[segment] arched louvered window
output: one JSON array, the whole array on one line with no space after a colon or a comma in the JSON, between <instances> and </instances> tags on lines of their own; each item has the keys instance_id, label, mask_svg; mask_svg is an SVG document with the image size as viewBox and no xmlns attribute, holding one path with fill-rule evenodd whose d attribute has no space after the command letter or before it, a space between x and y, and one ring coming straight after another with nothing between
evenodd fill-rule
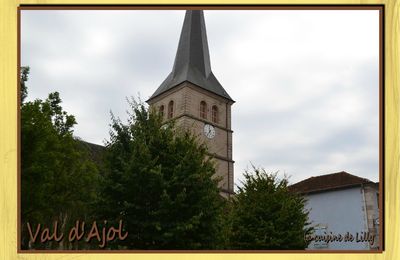
<instances>
[{"instance_id":1,"label":"arched louvered window","mask_svg":"<svg viewBox=\"0 0 400 260\"><path fill-rule=\"evenodd\" d=\"M171 100L168 105L168 119L171 119L173 117L174 111L174 101Z\"/></svg>"},{"instance_id":2,"label":"arched louvered window","mask_svg":"<svg viewBox=\"0 0 400 260\"><path fill-rule=\"evenodd\" d=\"M164 105L161 105L159 108L159 113L163 119L164 115Z\"/></svg>"},{"instance_id":3,"label":"arched louvered window","mask_svg":"<svg viewBox=\"0 0 400 260\"><path fill-rule=\"evenodd\" d=\"M213 107L212 105L212 122L217 123L218 123L218 107L214 105Z\"/></svg>"},{"instance_id":4,"label":"arched louvered window","mask_svg":"<svg viewBox=\"0 0 400 260\"><path fill-rule=\"evenodd\" d=\"M200 118L205 119L207 119L207 105L205 101L201 101L200 104Z\"/></svg>"}]
</instances>

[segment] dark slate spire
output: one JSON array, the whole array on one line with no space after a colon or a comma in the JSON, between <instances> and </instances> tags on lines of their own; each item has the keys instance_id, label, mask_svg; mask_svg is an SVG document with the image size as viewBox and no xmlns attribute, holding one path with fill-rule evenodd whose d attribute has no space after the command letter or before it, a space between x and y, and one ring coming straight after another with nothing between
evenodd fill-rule
<instances>
[{"instance_id":1,"label":"dark slate spire","mask_svg":"<svg viewBox=\"0 0 400 260\"><path fill-rule=\"evenodd\" d=\"M174 87L183 82L188 81L204 89L214 93L227 99L233 101L212 73L211 69L209 53L203 11L199 10L188 10L186 13L177 51L174 64L172 71L149 99L150 100Z\"/></svg>"}]
</instances>

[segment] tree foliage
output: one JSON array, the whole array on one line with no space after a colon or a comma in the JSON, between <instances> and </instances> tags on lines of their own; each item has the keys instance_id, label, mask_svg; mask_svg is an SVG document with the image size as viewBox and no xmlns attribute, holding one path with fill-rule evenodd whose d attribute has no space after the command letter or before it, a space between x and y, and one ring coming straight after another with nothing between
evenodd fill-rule
<instances>
[{"instance_id":1,"label":"tree foliage","mask_svg":"<svg viewBox=\"0 0 400 260\"><path fill-rule=\"evenodd\" d=\"M20 68L20 87L21 103L23 103L28 94L27 89L26 83L28 79L28 75L30 70L30 67L26 66L24 66Z\"/></svg>"},{"instance_id":2,"label":"tree foliage","mask_svg":"<svg viewBox=\"0 0 400 260\"><path fill-rule=\"evenodd\" d=\"M106 158L107 170L105 187L103 195L103 214L108 217L113 216L115 220L121 219L126 220L126 229L129 233L128 239L124 241L124 245L131 249L212 249L218 246L223 199L220 197L217 185L218 180L212 178L215 172L214 166L210 158L207 158L207 150L205 146L198 143L195 137L187 132L181 131L171 123L163 125L161 117L157 113L147 110L142 103L130 102L132 111L126 125L112 116L112 129Z\"/></svg>"},{"instance_id":3,"label":"tree foliage","mask_svg":"<svg viewBox=\"0 0 400 260\"><path fill-rule=\"evenodd\" d=\"M87 153L82 149L77 140L73 138L73 127L76 123L75 118L61 108L61 99L58 92L49 94L45 101L38 99L28 102L23 102L21 106L21 197L22 243L22 247L47 248L52 245L38 243L34 244L28 243L29 237L27 230L27 221L34 227L40 224L51 228L55 220L59 226L65 227L71 224L76 219L86 219L90 214L91 204L96 196L97 168L90 160ZM21 88L21 96L25 98L28 90ZM21 74L21 80L24 84L27 79L27 74Z\"/></svg>"},{"instance_id":4,"label":"tree foliage","mask_svg":"<svg viewBox=\"0 0 400 260\"><path fill-rule=\"evenodd\" d=\"M278 179L276 174L268 174L262 169L253 168L254 172L245 172L243 185L233 200L225 200L220 196L213 161L208 155L207 148L190 133L180 129L172 121L163 122L159 114L134 101L129 103L131 110L126 124L112 115L110 139L106 146L104 158L102 146L91 147L96 155L94 159L88 155L88 143L73 138L73 128L76 123L75 117L63 110L59 93L50 93L47 99L26 102L29 67L22 67L20 75L21 103L21 208L22 248L60 248L59 245L48 243L30 243L26 225L28 221L34 228L39 223L51 229L56 220L63 230L69 230L76 220L91 222L98 220L100 230L102 221L107 220L109 225L117 226L120 219L124 224L124 230L129 232L126 240L110 242L107 248L143 249L304 249L307 245L303 237L311 232L307 225L308 212L304 212L304 199L288 190L287 179ZM91 247L85 243L63 244L62 249Z\"/></svg>"},{"instance_id":5,"label":"tree foliage","mask_svg":"<svg viewBox=\"0 0 400 260\"><path fill-rule=\"evenodd\" d=\"M289 191L287 178L279 179L276 174L267 174L264 169L260 169L253 167L253 172L246 171L244 175L245 180L239 190L234 200L231 215L231 224L230 245L231 249L259 249L270 250L303 249L308 247L303 237L311 231L307 226L308 212L303 211L305 202L304 198Z\"/></svg>"}]
</instances>

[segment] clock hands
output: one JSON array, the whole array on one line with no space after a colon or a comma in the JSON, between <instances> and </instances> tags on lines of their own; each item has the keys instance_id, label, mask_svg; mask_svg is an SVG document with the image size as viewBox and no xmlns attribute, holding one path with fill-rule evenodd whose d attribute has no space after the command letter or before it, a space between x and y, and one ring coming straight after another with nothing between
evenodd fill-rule
<instances>
[{"instance_id":1,"label":"clock hands","mask_svg":"<svg viewBox=\"0 0 400 260\"><path fill-rule=\"evenodd\" d=\"M205 136L209 138L210 139L214 137L215 135L215 131L212 125L206 124L204 127L204 132Z\"/></svg>"}]
</instances>

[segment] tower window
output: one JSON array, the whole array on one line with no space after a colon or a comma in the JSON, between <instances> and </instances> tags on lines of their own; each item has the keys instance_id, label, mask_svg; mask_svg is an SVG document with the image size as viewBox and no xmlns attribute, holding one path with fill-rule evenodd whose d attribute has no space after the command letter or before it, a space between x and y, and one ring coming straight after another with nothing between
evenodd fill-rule
<instances>
[{"instance_id":1,"label":"tower window","mask_svg":"<svg viewBox=\"0 0 400 260\"><path fill-rule=\"evenodd\" d=\"M173 117L174 109L174 102L171 100L168 105L168 119L169 119Z\"/></svg>"},{"instance_id":2,"label":"tower window","mask_svg":"<svg viewBox=\"0 0 400 260\"><path fill-rule=\"evenodd\" d=\"M159 108L159 113L162 118L164 117L164 105L161 105Z\"/></svg>"},{"instance_id":3,"label":"tower window","mask_svg":"<svg viewBox=\"0 0 400 260\"><path fill-rule=\"evenodd\" d=\"M213 107L212 105L212 122L217 123L218 123L218 107L214 105Z\"/></svg>"},{"instance_id":4,"label":"tower window","mask_svg":"<svg viewBox=\"0 0 400 260\"><path fill-rule=\"evenodd\" d=\"M200 118L205 119L207 119L207 105L205 101L201 101L200 104Z\"/></svg>"}]
</instances>

